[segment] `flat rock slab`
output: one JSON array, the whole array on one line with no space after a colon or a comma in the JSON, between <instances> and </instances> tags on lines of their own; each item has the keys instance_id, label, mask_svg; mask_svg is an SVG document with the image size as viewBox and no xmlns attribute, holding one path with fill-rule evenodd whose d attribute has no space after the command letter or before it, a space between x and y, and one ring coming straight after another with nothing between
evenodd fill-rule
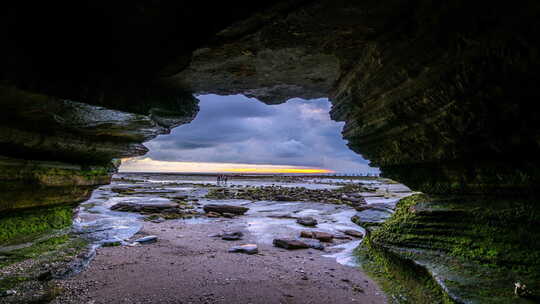
<instances>
[{"instance_id":1,"label":"flat rock slab","mask_svg":"<svg viewBox=\"0 0 540 304\"><path fill-rule=\"evenodd\" d=\"M151 235L152 236L148 236L140 238L134 241L137 243L144 244L148 244L157 242L158 238L157 236Z\"/></svg>"},{"instance_id":2,"label":"flat rock slab","mask_svg":"<svg viewBox=\"0 0 540 304\"><path fill-rule=\"evenodd\" d=\"M389 211L384 211L376 209L370 209L359 212L351 218L352 221L365 229L367 227L378 226L385 222L393 213Z\"/></svg>"},{"instance_id":3,"label":"flat rock slab","mask_svg":"<svg viewBox=\"0 0 540 304\"><path fill-rule=\"evenodd\" d=\"M343 230L342 232L347 235L357 238L363 238L364 235L363 234L361 231L350 229L346 229L348 230Z\"/></svg>"},{"instance_id":4,"label":"flat rock slab","mask_svg":"<svg viewBox=\"0 0 540 304\"><path fill-rule=\"evenodd\" d=\"M334 235L333 235L329 233L318 231L301 231L301 232L300 236L306 238L316 239L323 242L330 242L334 239Z\"/></svg>"},{"instance_id":5,"label":"flat rock slab","mask_svg":"<svg viewBox=\"0 0 540 304\"><path fill-rule=\"evenodd\" d=\"M247 212L250 208L245 207L230 205L206 204L208 205L203 206L203 210L208 213L213 212L221 214L227 213L237 215L242 215Z\"/></svg>"},{"instance_id":6,"label":"flat rock slab","mask_svg":"<svg viewBox=\"0 0 540 304\"><path fill-rule=\"evenodd\" d=\"M274 239L272 244L276 247L282 248L290 250L301 249L306 249L311 247L305 242L299 240L293 239Z\"/></svg>"},{"instance_id":7,"label":"flat rock slab","mask_svg":"<svg viewBox=\"0 0 540 304\"><path fill-rule=\"evenodd\" d=\"M297 223L304 226L308 226L312 227L317 225L318 224L317 220L312 217L301 217L296 220Z\"/></svg>"},{"instance_id":8,"label":"flat rock slab","mask_svg":"<svg viewBox=\"0 0 540 304\"><path fill-rule=\"evenodd\" d=\"M231 252L236 252L250 254L254 254L258 253L258 246L255 244L246 244L244 245L236 246L229 249L228 251Z\"/></svg>"}]
</instances>

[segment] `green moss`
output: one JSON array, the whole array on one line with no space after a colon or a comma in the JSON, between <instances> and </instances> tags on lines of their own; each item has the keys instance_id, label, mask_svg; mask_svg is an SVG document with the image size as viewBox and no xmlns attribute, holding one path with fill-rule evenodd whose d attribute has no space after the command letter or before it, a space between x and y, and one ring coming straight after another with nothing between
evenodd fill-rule
<instances>
[{"instance_id":1,"label":"green moss","mask_svg":"<svg viewBox=\"0 0 540 304\"><path fill-rule=\"evenodd\" d=\"M440 198L420 194L403 199L398 203L395 214L369 235L367 245L384 253L383 255L371 249L368 253L376 256L374 263L381 266L384 259L401 259L420 262L425 268L438 273L439 278L451 278L447 287L456 298L465 299L488 300L494 303L506 303L513 297L512 288L514 282L521 281L532 287L540 281L540 245L537 241L540 237L540 232L536 226L540 219L536 199L512 199L501 197L460 196Z\"/></svg>"},{"instance_id":2,"label":"green moss","mask_svg":"<svg viewBox=\"0 0 540 304\"><path fill-rule=\"evenodd\" d=\"M383 290L389 297L392 303L443 304L454 303L426 271L424 268L416 265L409 260L405 259L386 251L378 249L370 243L368 237L361 246L356 249L355 253L361 263L362 269L375 279L380 285Z\"/></svg>"},{"instance_id":3,"label":"green moss","mask_svg":"<svg viewBox=\"0 0 540 304\"><path fill-rule=\"evenodd\" d=\"M67 234L62 234L64 235L56 236L36 242L30 246L3 253L7 260L0 262L0 268L4 267L8 265L29 259L42 258L47 258L48 262L53 262L57 260L62 260L67 255L74 254L88 245L87 241L82 239L73 237Z\"/></svg>"},{"instance_id":4,"label":"green moss","mask_svg":"<svg viewBox=\"0 0 540 304\"><path fill-rule=\"evenodd\" d=\"M69 206L62 206L60 207L46 208L27 210L0 216L0 244L9 243L15 241L21 241L55 229L61 229L71 226L73 214L73 207Z\"/></svg>"}]
</instances>

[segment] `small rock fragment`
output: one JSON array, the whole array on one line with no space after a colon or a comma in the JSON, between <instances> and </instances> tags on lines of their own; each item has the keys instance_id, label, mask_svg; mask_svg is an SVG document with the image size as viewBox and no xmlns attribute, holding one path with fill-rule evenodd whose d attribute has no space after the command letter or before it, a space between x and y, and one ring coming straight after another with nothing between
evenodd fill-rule
<instances>
[{"instance_id":1,"label":"small rock fragment","mask_svg":"<svg viewBox=\"0 0 540 304\"><path fill-rule=\"evenodd\" d=\"M242 239L243 235L244 234L240 231L237 231L233 232L226 232L221 235L221 238L224 240L238 240Z\"/></svg>"},{"instance_id":2,"label":"small rock fragment","mask_svg":"<svg viewBox=\"0 0 540 304\"><path fill-rule=\"evenodd\" d=\"M136 243L145 244L153 243L157 242L157 236L151 235L149 236L143 237L136 240L135 241Z\"/></svg>"},{"instance_id":3,"label":"small rock fragment","mask_svg":"<svg viewBox=\"0 0 540 304\"><path fill-rule=\"evenodd\" d=\"M229 252L236 252L250 254L254 254L258 253L258 246L255 244L246 244L244 245L236 246L229 249Z\"/></svg>"}]
</instances>

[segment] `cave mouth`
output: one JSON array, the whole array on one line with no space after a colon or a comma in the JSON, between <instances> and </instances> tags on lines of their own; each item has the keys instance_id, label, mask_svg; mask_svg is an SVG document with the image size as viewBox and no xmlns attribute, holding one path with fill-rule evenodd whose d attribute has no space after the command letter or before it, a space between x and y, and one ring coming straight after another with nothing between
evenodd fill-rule
<instances>
[{"instance_id":1,"label":"cave mouth","mask_svg":"<svg viewBox=\"0 0 540 304\"><path fill-rule=\"evenodd\" d=\"M369 162L359 155L349 149L341 134L344 123L333 121L330 117L331 104L327 98L309 99L293 98L284 103L268 105L254 98L249 98L243 95L229 95L225 96L210 94L196 96L199 100L199 112L192 122L174 128L170 134L162 135L144 144L150 149L146 155L123 160L119 172L240 173L302 173L364 175L379 175L379 168L369 167Z\"/></svg>"}]
</instances>

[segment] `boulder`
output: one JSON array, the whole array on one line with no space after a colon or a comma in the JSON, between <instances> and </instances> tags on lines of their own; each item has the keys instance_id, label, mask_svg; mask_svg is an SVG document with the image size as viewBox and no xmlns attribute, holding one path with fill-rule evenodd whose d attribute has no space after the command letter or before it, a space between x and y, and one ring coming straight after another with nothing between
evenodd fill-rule
<instances>
[{"instance_id":1,"label":"boulder","mask_svg":"<svg viewBox=\"0 0 540 304\"><path fill-rule=\"evenodd\" d=\"M255 244L246 244L244 245L236 246L229 249L228 251L231 252L236 252L250 254L254 254L258 253L258 246Z\"/></svg>"},{"instance_id":2,"label":"boulder","mask_svg":"<svg viewBox=\"0 0 540 304\"><path fill-rule=\"evenodd\" d=\"M214 212L222 214L224 213L228 213L236 215L242 215L247 212L249 208L239 206L229 205L208 204L204 206L203 205L203 210L208 213L210 212Z\"/></svg>"},{"instance_id":3,"label":"boulder","mask_svg":"<svg viewBox=\"0 0 540 304\"><path fill-rule=\"evenodd\" d=\"M306 243L302 241L294 239L274 239L272 244L276 247L282 248L290 250L299 249L306 249L311 247Z\"/></svg>"},{"instance_id":4,"label":"boulder","mask_svg":"<svg viewBox=\"0 0 540 304\"><path fill-rule=\"evenodd\" d=\"M296 222L299 224L306 226L315 226L318 224L317 220L312 217L300 217L302 218L298 218Z\"/></svg>"}]
</instances>

